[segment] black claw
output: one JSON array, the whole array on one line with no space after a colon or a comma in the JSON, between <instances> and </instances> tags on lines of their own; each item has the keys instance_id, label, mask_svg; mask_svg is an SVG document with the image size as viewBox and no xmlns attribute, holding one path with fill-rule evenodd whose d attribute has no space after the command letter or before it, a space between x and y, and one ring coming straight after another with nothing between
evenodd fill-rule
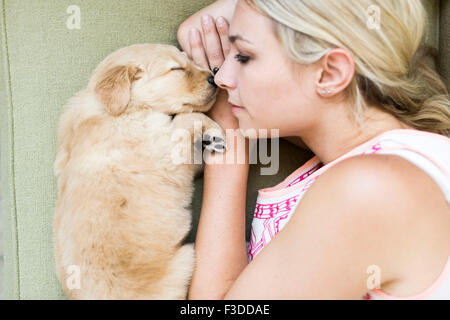
<instances>
[{"instance_id":1,"label":"black claw","mask_svg":"<svg viewBox=\"0 0 450 320\"><path fill-rule=\"evenodd\" d=\"M224 138L223 138L219 136L210 136L209 134L205 133L203 136L203 147L210 151L217 152L223 152L227 148L224 144Z\"/></svg>"}]
</instances>

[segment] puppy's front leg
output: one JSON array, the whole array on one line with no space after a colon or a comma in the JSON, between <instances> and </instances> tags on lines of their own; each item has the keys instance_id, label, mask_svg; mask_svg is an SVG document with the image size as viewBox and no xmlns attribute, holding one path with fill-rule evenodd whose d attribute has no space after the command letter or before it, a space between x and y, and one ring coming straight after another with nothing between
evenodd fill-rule
<instances>
[{"instance_id":1,"label":"puppy's front leg","mask_svg":"<svg viewBox=\"0 0 450 320\"><path fill-rule=\"evenodd\" d=\"M172 130L181 129L186 130L190 135L191 140L194 139L195 144L202 142L208 150L216 152L225 152L225 134L223 129L209 117L202 113L182 113L176 115L172 122Z\"/></svg>"}]
</instances>

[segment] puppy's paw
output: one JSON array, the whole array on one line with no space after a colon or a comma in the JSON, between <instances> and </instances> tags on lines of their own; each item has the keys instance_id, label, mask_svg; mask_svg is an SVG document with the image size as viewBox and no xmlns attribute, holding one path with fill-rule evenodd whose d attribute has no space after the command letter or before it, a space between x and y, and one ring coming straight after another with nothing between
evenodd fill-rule
<instances>
[{"instance_id":1,"label":"puppy's paw","mask_svg":"<svg viewBox=\"0 0 450 320\"><path fill-rule=\"evenodd\" d=\"M207 150L213 152L223 153L226 149L226 145L225 138L220 129L209 129L204 133L202 143L203 141L203 147Z\"/></svg>"}]
</instances>

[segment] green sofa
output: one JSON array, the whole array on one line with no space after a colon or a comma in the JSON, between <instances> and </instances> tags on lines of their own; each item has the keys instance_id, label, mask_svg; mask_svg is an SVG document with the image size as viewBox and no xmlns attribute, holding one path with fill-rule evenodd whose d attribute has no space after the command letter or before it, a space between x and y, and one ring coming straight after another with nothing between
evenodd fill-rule
<instances>
[{"instance_id":1,"label":"green sofa","mask_svg":"<svg viewBox=\"0 0 450 320\"><path fill-rule=\"evenodd\" d=\"M113 50L133 44L149 42L173 44L179 46L176 39L178 27L185 19L214 0L45 0L2 0L0 4L0 62L0 110L1 184L4 251L4 294L6 299L66 299L55 275L52 240L52 229L53 213L57 192L53 169L56 147L56 130L63 104L75 93L86 86L91 72L100 61ZM251 221L258 189L275 185L313 156L309 151L305 151L282 139L280 143L280 169L275 176L260 176L260 168L270 166L259 164L251 165L247 195L247 223ZM449 29L439 34L438 14L443 13L448 16L448 1L427 1L432 17L429 42L437 47L441 46L442 57L448 57ZM194 219L189 241L194 241L201 201L203 180L200 176L195 182L196 189L192 205ZM78 6L80 18L79 30L72 18ZM442 64L441 69L448 74L449 69ZM448 27L448 22L441 18L442 25Z\"/></svg>"}]
</instances>

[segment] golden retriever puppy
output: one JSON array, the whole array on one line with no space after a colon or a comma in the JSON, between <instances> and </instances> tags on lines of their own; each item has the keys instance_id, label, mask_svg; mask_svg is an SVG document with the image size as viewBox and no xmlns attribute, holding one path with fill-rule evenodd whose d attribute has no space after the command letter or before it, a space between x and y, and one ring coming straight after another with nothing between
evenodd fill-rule
<instances>
[{"instance_id":1,"label":"golden retriever puppy","mask_svg":"<svg viewBox=\"0 0 450 320\"><path fill-rule=\"evenodd\" d=\"M225 145L224 132L219 125L204 114L214 104L218 89L211 80L212 72L198 67L174 46L155 44L139 44L117 50L104 59L93 72L86 89L79 92L69 100L59 122L57 151L54 168L58 189L58 198L54 214L53 239L57 275L68 297L72 299L185 299L194 265L193 245L181 245L191 226L191 214L189 208L192 199L195 166L190 151L184 162L174 160L173 151L187 143L192 150L195 140L207 135L212 139L206 147L211 151L223 152ZM201 123L201 135L194 136L196 123Z\"/></svg>"}]
</instances>

